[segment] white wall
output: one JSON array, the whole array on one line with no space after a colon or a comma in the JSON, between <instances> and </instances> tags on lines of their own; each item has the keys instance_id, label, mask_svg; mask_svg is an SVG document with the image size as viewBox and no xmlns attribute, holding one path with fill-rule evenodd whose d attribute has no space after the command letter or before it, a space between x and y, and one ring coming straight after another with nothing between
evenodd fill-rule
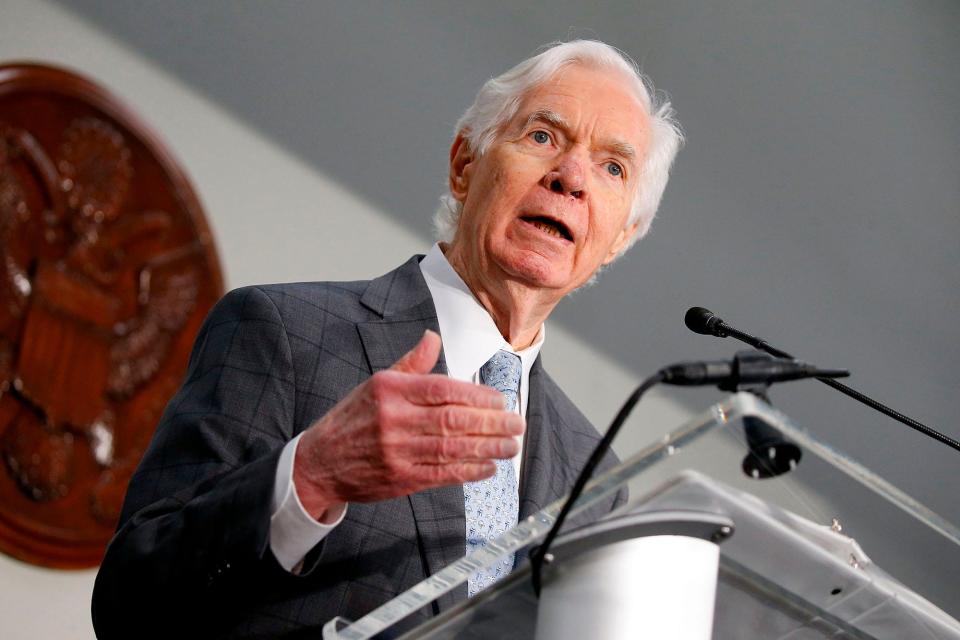
<instances>
[{"instance_id":1,"label":"white wall","mask_svg":"<svg viewBox=\"0 0 960 640\"><path fill-rule=\"evenodd\" d=\"M417 252L425 252L431 240L413 234L386 215L280 149L154 65L62 7L40 0L4 0L0 13L0 61L35 61L70 67L91 77L117 94L158 131L186 169L203 203L217 243L229 288L259 282L365 278L385 272ZM88 613L95 570L66 572L39 569L0 555L0 636L7 640L50 638L68 640L94 637ZM544 355L547 367L596 425L604 427L637 380L630 373L595 352L557 325L551 325ZM656 394L638 408L637 415L622 435L617 448L623 454L636 449L686 417L689 411Z\"/></svg>"}]
</instances>

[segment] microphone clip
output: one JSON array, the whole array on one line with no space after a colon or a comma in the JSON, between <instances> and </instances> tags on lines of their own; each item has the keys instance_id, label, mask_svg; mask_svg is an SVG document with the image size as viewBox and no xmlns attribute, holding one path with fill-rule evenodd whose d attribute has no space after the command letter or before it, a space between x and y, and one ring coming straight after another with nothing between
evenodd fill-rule
<instances>
[{"instance_id":1,"label":"microphone clip","mask_svg":"<svg viewBox=\"0 0 960 640\"><path fill-rule=\"evenodd\" d=\"M748 349L735 352L733 363L736 374L721 382L716 387L722 391L733 392L745 391L752 393L766 402L770 403L767 392L772 382L765 376L769 374L770 366L776 359L770 355L753 349Z\"/></svg>"}]
</instances>

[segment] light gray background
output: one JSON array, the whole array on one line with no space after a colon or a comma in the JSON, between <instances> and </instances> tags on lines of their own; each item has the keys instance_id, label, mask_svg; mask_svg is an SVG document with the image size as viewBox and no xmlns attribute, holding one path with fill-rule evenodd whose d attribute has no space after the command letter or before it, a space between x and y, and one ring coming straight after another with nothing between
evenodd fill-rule
<instances>
[{"instance_id":1,"label":"light gray background","mask_svg":"<svg viewBox=\"0 0 960 640\"><path fill-rule=\"evenodd\" d=\"M400 259L374 252L371 269L342 273L330 265L329 256L359 243L343 234L373 233L359 212L355 229L326 209L365 205L393 216L376 233L408 233L428 244L429 220L444 182L445 159L454 123L481 83L553 39L600 37L631 54L670 96L689 135L652 233L594 286L560 305L553 324L639 378L674 360L728 357L739 345L688 333L681 316L691 304L713 308L732 324L765 337L811 362L854 370L850 384L959 439L956 317L960 317L960 171L960 4L953 2L678 2L556 2L539 7L504 2L458 3L109 2L102 0L62 2L79 21L39 1L0 0L0 25L8 1L17 18L36 18L36 43L19 31L21 50L87 71L131 100L185 158L217 231L231 285L287 276L286 265L305 236L317 247L317 278L365 277ZM798 422L870 467L953 522L960 522L955 478L960 456L812 381L775 388L772 399ZM253 148L277 164L276 144L357 198L345 204L299 175L273 176L243 155ZM238 118L261 139L239 138L242 130L210 126L210 110L150 71L144 72L102 35L108 33L223 110L222 121ZM670 397L695 410L719 396L706 390L675 392ZM960 594L941 584L937 604L960 616ZM589 373L573 371L566 353L560 377L589 384ZM604 400L611 405L626 392L615 387ZM19 55L17 48L2 47L6 60ZM246 214L258 205L263 218ZM587 411L603 423L603 411Z\"/></svg>"}]
</instances>

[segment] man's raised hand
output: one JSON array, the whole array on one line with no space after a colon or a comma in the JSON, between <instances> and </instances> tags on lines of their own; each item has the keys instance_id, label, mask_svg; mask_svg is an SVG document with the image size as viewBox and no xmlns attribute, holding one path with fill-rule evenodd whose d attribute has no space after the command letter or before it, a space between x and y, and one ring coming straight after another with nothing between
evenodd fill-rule
<instances>
[{"instance_id":1,"label":"man's raised hand","mask_svg":"<svg viewBox=\"0 0 960 640\"><path fill-rule=\"evenodd\" d=\"M377 373L360 385L305 432L298 445L294 466L294 481L299 498L309 513L322 521L332 521L345 502L370 502L401 496L434 487L483 479L495 474L494 458L511 458L520 450L516 437L524 432L524 418L504 409L504 395L489 387L453 380L443 375L431 374L441 349L440 335L428 330L419 343L389 369Z\"/></svg>"}]
</instances>

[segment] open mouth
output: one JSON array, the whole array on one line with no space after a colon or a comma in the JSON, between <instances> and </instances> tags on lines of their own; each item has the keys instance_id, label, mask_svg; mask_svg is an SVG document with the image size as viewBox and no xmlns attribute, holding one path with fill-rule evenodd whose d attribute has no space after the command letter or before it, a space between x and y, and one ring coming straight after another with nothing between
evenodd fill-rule
<instances>
[{"instance_id":1,"label":"open mouth","mask_svg":"<svg viewBox=\"0 0 960 640\"><path fill-rule=\"evenodd\" d=\"M573 240L572 234L567 226L560 221L543 216L525 216L520 218L525 222L535 227L539 230L551 236L569 241Z\"/></svg>"}]
</instances>

